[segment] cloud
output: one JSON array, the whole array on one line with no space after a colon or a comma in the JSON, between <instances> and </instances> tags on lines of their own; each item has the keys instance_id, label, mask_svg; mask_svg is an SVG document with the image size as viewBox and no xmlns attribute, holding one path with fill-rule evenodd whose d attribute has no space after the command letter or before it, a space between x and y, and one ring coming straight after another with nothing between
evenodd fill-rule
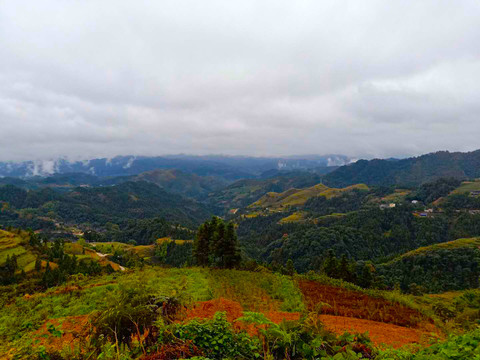
<instances>
[{"instance_id":1,"label":"cloud","mask_svg":"<svg viewBox=\"0 0 480 360\"><path fill-rule=\"evenodd\" d=\"M480 129L478 98L480 94L480 5L475 1L368 1L243 1L239 2L213 1L81 1L0 1L0 160L47 159L62 156L85 158L123 154L154 155L173 153L274 155L323 153L342 153L357 157L413 155L443 149L466 151L477 148Z\"/></svg>"}]
</instances>

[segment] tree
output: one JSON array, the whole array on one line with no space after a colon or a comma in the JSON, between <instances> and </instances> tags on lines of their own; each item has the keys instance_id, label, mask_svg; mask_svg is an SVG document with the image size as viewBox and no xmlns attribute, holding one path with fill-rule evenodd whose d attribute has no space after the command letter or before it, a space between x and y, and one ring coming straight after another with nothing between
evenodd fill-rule
<instances>
[{"instance_id":1,"label":"tree","mask_svg":"<svg viewBox=\"0 0 480 360\"><path fill-rule=\"evenodd\" d=\"M37 257L35 263L35 269L38 273L41 269L41 261L40 257Z\"/></svg>"},{"instance_id":2,"label":"tree","mask_svg":"<svg viewBox=\"0 0 480 360\"><path fill-rule=\"evenodd\" d=\"M240 263L241 259L240 252L238 246L238 239L235 231L235 227L233 223L229 222L226 228L224 244L224 248L222 249L224 262L223 263L223 267L228 268L232 268L237 267Z\"/></svg>"},{"instance_id":3,"label":"tree","mask_svg":"<svg viewBox=\"0 0 480 360\"><path fill-rule=\"evenodd\" d=\"M292 259L288 259L286 265L286 272L288 275L293 276L295 273L296 272Z\"/></svg>"},{"instance_id":4,"label":"tree","mask_svg":"<svg viewBox=\"0 0 480 360\"><path fill-rule=\"evenodd\" d=\"M328 251L327 258L325 261L324 266L324 271L326 275L333 278L337 278L339 277L338 270L338 261L333 250L329 249Z\"/></svg>"},{"instance_id":5,"label":"tree","mask_svg":"<svg viewBox=\"0 0 480 360\"><path fill-rule=\"evenodd\" d=\"M198 230L195 238L194 243L193 253L197 264L201 266L208 266L209 264L210 244L210 240L209 236L210 234L210 230L208 226L210 224L206 223L200 226Z\"/></svg>"},{"instance_id":6,"label":"tree","mask_svg":"<svg viewBox=\"0 0 480 360\"><path fill-rule=\"evenodd\" d=\"M210 227L211 226L213 230L213 235L210 241L210 246L212 257L210 263L214 266L225 267L225 250L227 246L226 231L225 223L219 219L211 223Z\"/></svg>"},{"instance_id":7,"label":"tree","mask_svg":"<svg viewBox=\"0 0 480 360\"><path fill-rule=\"evenodd\" d=\"M343 280L351 282L352 280L352 276L351 274L349 262L347 256L344 254L341 259L339 264L338 273L339 278L343 279Z\"/></svg>"},{"instance_id":8,"label":"tree","mask_svg":"<svg viewBox=\"0 0 480 360\"><path fill-rule=\"evenodd\" d=\"M238 246L238 239L236 233L234 223L225 224L221 219L214 216L211 221L203 224L199 227L194 243L193 254L197 264L201 266L216 266L222 268L233 268L238 266L241 260L240 252Z\"/></svg>"}]
</instances>

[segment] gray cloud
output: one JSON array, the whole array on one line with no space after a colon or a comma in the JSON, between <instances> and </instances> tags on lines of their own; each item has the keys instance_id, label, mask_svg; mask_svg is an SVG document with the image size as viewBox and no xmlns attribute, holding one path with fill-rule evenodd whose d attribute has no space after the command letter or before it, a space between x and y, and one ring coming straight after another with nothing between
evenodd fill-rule
<instances>
[{"instance_id":1,"label":"gray cloud","mask_svg":"<svg viewBox=\"0 0 480 360\"><path fill-rule=\"evenodd\" d=\"M354 156L403 156L443 149L466 151L478 148L480 97L480 4L476 1L295 1L160 1L0 1L0 160L37 159L61 156L82 157L110 156L121 154L211 153L265 155L320 153L342 153Z\"/></svg>"}]
</instances>

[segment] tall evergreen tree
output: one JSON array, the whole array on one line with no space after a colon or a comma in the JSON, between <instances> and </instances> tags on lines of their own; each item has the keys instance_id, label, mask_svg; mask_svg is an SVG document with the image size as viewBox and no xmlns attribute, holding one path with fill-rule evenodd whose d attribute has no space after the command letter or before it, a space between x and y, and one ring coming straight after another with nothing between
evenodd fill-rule
<instances>
[{"instance_id":1,"label":"tall evergreen tree","mask_svg":"<svg viewBox=\"0 0 480 360\"><path fill-rule=\"evenodd\" d=\"M286 270L287 275L293 276L295 273L296 272L293 261L292 259L288 259L286 265L285 272Z\"/></svg>"},{"instance_id":2,"label":"tall evergreen tree","mask_svg":"<svg viewBox=\"0 0 480 360\"><path fill-rule=\"evenodd\" d=\"M223 268L233 268L237 267L240 263L241 259L240 253L238 245L238 239L236 233L234 224L230 221L226 227L224 244L223 251Z\"/></svg>"},{"instance_id":3,"label":"tall evergreen tree","mask_svg":"<svg viewBox=\"0 0 480 360\"><path fill-rule=\"evenodd\" d=\"M327 257L324 264L324 271L327 276L334 278L338 278L338 261L333 250L329 248Z\"/></svg>"},{"instance_id":4,"label":"tall evergreen tree","mask_svg":"<svg viewBox=\"0 0 480 360\"><path fill-rule=\"evenodd\" d=\"M216 228L214 232L211 248L211 253L213 254L211 264L215 266L223 268L225 260L226 237L226 230L225 223L219 219L216 223Z\"/></svg>"},{"instance_id":5,"label":"tall evergreen tree","mask_svg":"<svg viewBox=\"0 0 480 360\"><path fill-rule=\"evenodd\" d=\"M237 237L233 223L225 224L223 220L214 216L211 221L203 224L199 227L194 243L193 252L194 257L198 265L205 266L214 266L222 268L230 268L237 267L241 260Z\"/></svg>"},{"instance_id":6,"label":"tall evergreen tree","mask_svg":"<svg viewBox=\"0 0 480 360\"><path fill-rule=\"evenodd\" d=\"M197 264L201 266L209 266L210 244L210 237L209 239L210 230L208 224L209 223L205 223L200 226L197 232L194 242L193 254L195 258Z\"/></svg>"}]
</instances>

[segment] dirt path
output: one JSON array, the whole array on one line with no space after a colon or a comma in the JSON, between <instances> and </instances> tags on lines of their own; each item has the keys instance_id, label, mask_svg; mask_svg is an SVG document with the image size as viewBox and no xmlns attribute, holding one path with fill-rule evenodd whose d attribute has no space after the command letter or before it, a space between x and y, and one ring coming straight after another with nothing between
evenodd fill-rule
<instances>
[{"instance_id":1,"label":"dirt path","mask_svg":"<svg viewBox=\"0 0 480 360\"><path fill-rule=\"evenodd\" d=\"M347 331L351 333L363 333L368 332L370 338L375 345L379 346L385 344L397 348L410 344L419 343L425 343L428 339L429 333L416 329L368 320L347 317L328 315L321 315L320 318L327 329L339 335L340 335Z\"/></svg>"}]
</instances>

